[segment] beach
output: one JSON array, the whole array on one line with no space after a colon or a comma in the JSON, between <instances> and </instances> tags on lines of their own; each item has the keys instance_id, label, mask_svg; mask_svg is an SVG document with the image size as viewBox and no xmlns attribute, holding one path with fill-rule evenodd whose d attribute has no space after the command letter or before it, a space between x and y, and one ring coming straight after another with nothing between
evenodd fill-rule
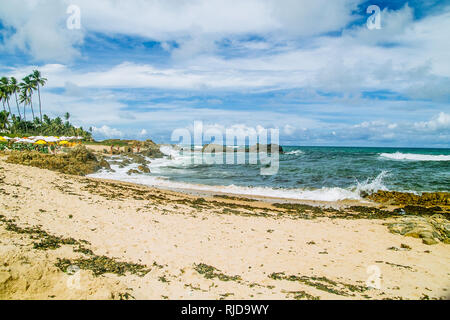
<instances>
[{"instance_id":1,"label":"beach","mask_svg":"<svg viewBox=\"0 0 450 320\"><path fill-rule=\"evenodd\" d=\"M420 239L390 232L388 224L403 218L385 214L375 217L370 210L390 210L395 207L364 201L339 202L295 201L296 205L278 205L289 201L273 199L249 199L233 194L189 194L124 182L64 174L34 167L8 163L4 154L0 158L0 299L448 299L450 257L449 245L441 242L429 246ZM374 287L366 285L375 278Z\"/></svg>"}]
</instances>

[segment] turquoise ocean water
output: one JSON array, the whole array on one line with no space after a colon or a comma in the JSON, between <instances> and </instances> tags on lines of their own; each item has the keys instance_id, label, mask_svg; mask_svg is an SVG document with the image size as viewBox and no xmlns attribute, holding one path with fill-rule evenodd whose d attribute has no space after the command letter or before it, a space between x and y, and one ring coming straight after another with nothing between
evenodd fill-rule
<instances>
[{"instance_id":1,"label":"turquoise ocean water","mask_svg":"<svg viewBox=\"0 0 450 320\"><path fill-rule=\"evenodd\" d=\"M130 176L125 173L129 168L116 168L114 173L100 173L95 176L145 184L179 188L228 192L245 195L258 195L297 199L326 200L359 199L361 191L370 192L381 190L390 190L412 192L439 191L450 191L450 149L372 148L348 147L319 147L287 146L283 147L285 153L280 155L278 174L268 176L260 175L260 164L193 164L193 157L199 157L199 153L182 153L168 146L161 149L168 156L164 159L151 160L151 174Z\"/></svg>"}]
</instances>

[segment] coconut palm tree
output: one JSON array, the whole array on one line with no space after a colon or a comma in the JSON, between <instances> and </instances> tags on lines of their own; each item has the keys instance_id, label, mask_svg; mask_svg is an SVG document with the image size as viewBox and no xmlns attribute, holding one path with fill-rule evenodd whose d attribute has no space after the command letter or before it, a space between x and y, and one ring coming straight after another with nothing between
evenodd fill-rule
<instances>
[{"instance_id":1,"label":"coconut palm tree","mask_svg":"<svg viewBox=\"0 0 450 320\"><path fill-rule=\"evenodd\" d=\"M42 123L42 114L41 103L40 90L40 86L44 86L47 80L46 78L42 77L40 71L36 70L33 70L33 72L30 76L33 81L37 87L39 100L40 122L41 121Z\"/></svg>"},{"instance_id":2,"label":"coconut palm tree","mask_svg":"<svg viewBox=\"0 0 450 320\"><path fill-rule=\"evenodd\" d=\"M9 86L9 82L8 78L4 77L3 76L0 80L0 87L2 92L3 106L6 111L4 103L6 100L8 107L9 113L11 116L11 110L9 102L11 91Z\"/></svg>"},{"instance_id":3,"label":"coconut palm tree","mask_svg":"<svg viewBox=\"0 0 450 320\"><path fill-rule=\"evenodd\" d=\"M32 112L33 119L34 121L35 116L33 107L32 98L33 91L36 89L36 83L32 80L30 76L27 76L21 80L23 81L20 85L22 89L22 94L27 97L23 101L27 100L27 104L30 104Z\"/></svg>"},{"instance_id":4,"label":"coconut palm tree","mask_svg":"<svg viewBox=\"0 0 450 320\"><path fill-rule=\"evenodd\" d=\"M0 84L0 100L2 103L3 107L3 111L7 112L6 111L5 103L6 93L3 87Z\"/></svg>"},{"instance_id":5,"label":"coconut palm tree","mask_svg":"<svg viewBox=\"0 0 450 320\"><path fill-rule=\"evenodd\" d=\"M11 77L9 81L9 85L11 93L13 93L15 96L16 104L18 112L19 117L19 121L21 118L21 114L18 101L17 92L19 92L20 89L18 85L17 79L13 77Z\"/></svg>"},{"instance_id":6,"label":"coconut palm tree","mask_svg":"<svg viewBox=\"0 0 450 320\"><path fill-rule=\"evenodd\" d=\"M6 111L1 111L0 114L0 130L4 130L7 129L8 125L8 123L9 113Z\"/></svg>"},{"instance_id":7,"label":"coconut palm tree","mask_svg":"<svg viewBox=\"0 0 450 320\"><path fill-rule=\"evenodd\" d=\"M19 97L19 102L22 103L23 103L23 109L24 121L26 121L26 107L30 102L31 99L30 98L26 93L25 91L21 91Z\"/></svg>"}]
</instances>

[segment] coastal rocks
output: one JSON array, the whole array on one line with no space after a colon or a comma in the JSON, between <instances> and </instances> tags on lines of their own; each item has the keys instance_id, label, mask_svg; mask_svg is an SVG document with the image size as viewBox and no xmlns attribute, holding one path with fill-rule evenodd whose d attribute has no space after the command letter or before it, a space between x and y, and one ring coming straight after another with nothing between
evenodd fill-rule
<instances>
[{"instance_id":1,"label":"coastal rocks","mask_svg":"<svg viewBox=\"0 0 450 320\"><path fill-rule=\"evenodd\" d=\"M129 170L128 170L127 174L129 175L134 174L138 174L141 172L135 169L131 169Z\"/></svg>"},{"instance_id":2,"label":"coastal rocks","mask_svg":"<svg viewBox=\"0 0 450 320\"><path fill-rule=\"evenodd\" d=\"M436 214L429 217L407 216L397 219L393 222L385 223L390 232L416 238L421 238L423 242L428 245L436 244L440 242L450 244L450 221L444 216L440 214Z\"/></svg>"},{"instance_id":3,"label":"coastal rocks","mask_svg":"<svg viewBox=\"0 0 450 320\"><path fill-rule=\"evenodd\" d=\"M85 146L80 145L70 149L70 150L67 155L71 158L77 161L82 162L97 161L96 157L95 157L94 153L87 149Z\"/></svg>"},{"instance_id":4,"label":"coastal rocks","mask_svg":"<svg viewBox=\"0 0 450 320\"><path fill-rule=\"evenodd\" d=\"M131 169L127 171L128 176L129 175L133 174L150 173L150 169L145 165L139 165L137 169Z\"/></svg>"},{"instance_id":5,"label":"coastal rocks","mask_svg":"<svg viewBox=\"0 0 450 320\"><path fill-rule=\"evenodd\" d=\"M163 158L164 156L164 155L160 150L159 146L153 146L155 147L151 147L139 153L140 154L149 158L155 159L158 158Z\"/></svg>"},{"instance_id":6,"label":"coastal rocks","mask_svg":"<svg viewBox=\"0 0 450 320\"><path fill-rule=\"evenodd\" d=\"M132 162L142 165L146 165L151 162L147 160L146 160L144 156L137 154L129 153L131 154L127 154L127 158L128 157L131 159L127 162L131 163Z\"/></svg>"},{"instance_id":7,"label":"coastal rocks","mask_svg":"<svg viewBox=\"0 0 450 320\"><path fill-rule=\"evenodd\" d=\"M145 165L139 165L138 168L138 170L144 173L150 173L150 169Z\"/></svg>"},{"instance_id":8,"label":"coastal rocks","mask_svg":"<svg viewBox=\"0 0 450 320\"><path fill-rule=\"evenodd\" d=\"M109 163L102 157L99 161L99 166L105 169L110 170L111 170L111 167Z\"/></svg>"},{"instance_id":9,"label":"coastal rocks","mask_svg":"<svg viewBox=\"0 0 450 320\"><path fill-rule=\"evenodd\" d=\"M407 204L411 205L412 204L429 206L432 205L450 205L450 193L446 192L441 192L423 193L422 195L418 195L411 193L391 191L381 191L381 190L373 194L367 196L368 199L381 203L386 203L396 205Z\"/></svg>"},{"instance_id":10,"label":"coastal rocks","mask_svg":"<svg viewBox=\"0 0 450 320\"><path fill-rule=\"evenodd\" d=\"M272 149L277 151L282 154L284 152L282 147L277 144L260 144L258 143L249 147L248 146L235 148L230 146L221 145L215 144L208 144L202 147L202 153L225 152L242 152L251 153L264 152L271 153Z\"/></svg>"},{"instance_id":11,"label":"coastal rocks","mask_svg":"<svg viewBox=\"0 0 450 320\"><path fill-rule=\"evenodd\" d=\"M99 162L93 153L85 148L84 146L77 146L69 151L68 153L54 155L41 153L36 151L13 151L8 157L7 162L17 164L26 165L73 175L85 175L96 172L97 170L101 169Z\"/></svg>"}]
</instances>

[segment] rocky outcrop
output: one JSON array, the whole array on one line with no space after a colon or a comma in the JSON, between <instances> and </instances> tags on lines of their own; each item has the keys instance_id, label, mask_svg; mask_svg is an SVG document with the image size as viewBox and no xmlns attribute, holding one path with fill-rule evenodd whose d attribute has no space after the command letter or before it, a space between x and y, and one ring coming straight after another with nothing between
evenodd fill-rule
<instances>
[{"instance_id":1,"label":"rocky outcrop","mask_svg":"<svg viewBox=\"0 0 450 320\"><path fill-rule=\"evenodd\" d=\"M106 161L104 157L101 157L99 160L99 166L105 169L110 170L111 170L111 168L110 164Z\"/></svg>"},{"instance_id":2,"label":"rocky outcrop","mask_svg":"<svg viewBox=\"0 0 450 320\"><path fill-rule=\"evenodd\" d=\"M164 155L160 150L159 146L155 146L157 147L152 147L138 153L149 158L155 159L158 158L163 158L164 156Z\"/></svg>"},{"instance_id":3,"label":"rocky outcrop","mask_svg":"<svg viewBox=\"0 0 450 320\"><path fill-rule=\"evenodd\" d=\"M41 153L36 151L16 151L11 153L6 162L25 165L56 171L67 174L78 175L85 175L96 172L97 170L101 169L101 166L95 155L85 147L80 145L70 150L68 153L55 155Z\"/></svg>"},{"instance_id":4,"label":"rocky outcrop","mask_svg":"<svg viewBox=\"0 0 450 320\"><path fill-rule=\"evenodd\" d=\"M140 154L139 154L130 153L125 155L130 158L130 163L135 163L143 165L146 165L151 162L147 160L146 159L146 158Z\"/></svg>"},{"instance_id":5,"label":"rocky outcrop","mask_svg":"<svg viewBox=\"0 0 450 320\"><path fill-rule=\"evenodd\" d=\"M416 238L421 238L423 242L428 245L436 244L440 242L450 244L450 222L444 215L436 214L428 217L418 216L407 216L399 218L392 222L385 223L390 231L390 232Z\"/></svg>"},{"instance_id":6,"label":"rocky outcrop","mask_svg":"<svg viewBox=\"0 0 450 320\"><path fill-rule=\"evenodd\" d=\"M248 147L248 146L236 148L234 148L230 146L224 146L216 144L208 144L204 146L203 145L202 152L206 153L210 153L215 151L219 153L221 149L223 153L224 152L244 152L251 153L264 152L271 153L273 147L274 150L278 150L279 153L284 153L283 149L280 145L276 144L258 144Z\"/></svg>"},{"instance_id":7,"label":"rocky outcrop","mask_svg":"<svg viewBox=\"0 0 450 320\"><path fill-rule=\"evenodd\" d=\"M147 165L139 165L138 168L138 170L144 173L150 173L150 170Z\"/></svg>"},{"instance_id":8,"label":"rocky outcrop","mask_svg":"<svg viewBox=\"0 0 450 320\"><path fill-rule=\"evenodd\" d=\"M391 191L378 191L378 192L367 196L367 198L376 202L389 204L396 205L400 205L405 204L412 205L412 204L429 206L434 205L450 205L450 193L446 192L442 192L424 193L422 195L418 195L411 193Z\"/></svg>"},{"instance_id":9,"label":"rocky outcrop","mask_svg":"<svg viewBox=\"0 0 450 320\"><path fill-rule=\"evenodd\" d=\"M129 169L127 173L128 175L135 174L139 174L141 173L137 170L135 169L131 169L130 170Z\"/></svg>"}]
</instances>

